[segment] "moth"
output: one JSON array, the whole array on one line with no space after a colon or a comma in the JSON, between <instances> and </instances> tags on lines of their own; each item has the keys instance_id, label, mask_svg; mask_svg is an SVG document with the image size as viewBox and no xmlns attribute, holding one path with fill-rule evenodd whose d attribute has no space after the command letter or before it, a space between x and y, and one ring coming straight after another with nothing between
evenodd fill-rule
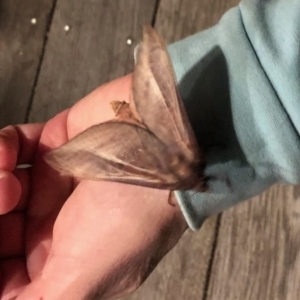
<instances>
[{"instance_id":1,"label":"moth","mask_svg":"<svg viewBox=\"0 0 300 300\"><path fill-rule=\"evenodd\" d=\"M44 158L48 164L61 173L84 179L113 181L160 189L177 190L194 189L198 191L206 191L205 180L203 173L203 153L197 143L177 88L174 74L164 41L158 35L151 26L145 26L143 32L143 39L138 48L132 82L132 96L128 103L120 101L111 101L111 106L115 114L115 118L111 120L91 127L78 135L62 146L47 153Z\"/></svg>"}]
</instances>

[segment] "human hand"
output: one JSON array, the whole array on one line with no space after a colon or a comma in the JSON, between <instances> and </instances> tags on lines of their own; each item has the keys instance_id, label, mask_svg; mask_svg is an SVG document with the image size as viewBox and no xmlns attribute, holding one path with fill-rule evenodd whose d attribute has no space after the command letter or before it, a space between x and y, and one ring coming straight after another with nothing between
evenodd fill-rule
<instances>
[{"instance_id":1,"label":"human hand","mask_svg":"<svg viewBox=\"0 0 300 300\"><path fill-rule=\"evenodd\" d=\"M80 181L67 177L62 177L45 163L42 157L45 152L60 145L92 125L106 121L113 117L109 102L113 100L128 100L131 86L131 76L127 76L99 88L73 106L55 117L45 124L33 124L8 127L0 132L0 219L0 264L1 300L16 299L52 299L113 299L136 289L149 274L165 254L175 245L187 226L179 208L168 204L169 191L158 190L117 183L85 180ZM16 164L33 163L33 169L15 169Z\"/></svg>"}]
</instances>

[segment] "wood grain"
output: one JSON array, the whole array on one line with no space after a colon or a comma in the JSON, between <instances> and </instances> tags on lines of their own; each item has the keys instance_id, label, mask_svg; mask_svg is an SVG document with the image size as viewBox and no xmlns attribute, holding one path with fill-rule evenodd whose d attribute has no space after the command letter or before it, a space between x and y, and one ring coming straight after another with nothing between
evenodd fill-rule
<instances>
[{"instance_id":1,"label":"wood grain","mask_svg":"<svg viewBox=\"0 0 300 300\"><path fill-rule=\"evenodd\" d=\"M180 242L175 248L161 263L145 283L134 293L130 296L123 298L126 300L187 300L204 299L205 291L208 272L213 246L215 239L216 222L217 218L213 217L206 222L199 232L195 233L190 231L186 232ZM168 43L170 43L207 28L215 24L225 11L236 4L236 0L201 1L195 0L161 0L156 18L155 27Z\"/></svg>"},{"instance_id":2,"label":"wood grain","mask_svg":"<svg viewBox=\"0 0 300 300\"><path fill-rule=\"evenodd\" d=\"M156 0L143 1L129 0L110 1L102 0L97 1L91 0L82 1L72 0L66 1L58 0L51 29L49 35L49 39L30 115L30 121L44 121L71 105L101 84L115 78L129 73L133 68L133 50L141 37L143 24L151 22L154 13ZM71 28L67 33L63 28L67 25ZM126 42L129 37L133 41L130 46Z\"/></svg>"},{"instance_id":3,"label":"wood grain","mask_svg":"<svg viewBox=\"0 0 300 300\"><path fill-rule=\"evenodd\" d=\"M233 299L256 300L294 300L299 299L300 289L300 273L299 269L300 259L300 200L299 193L294 193L299 187L276 185L263 194L239 205L223 213L219 233L218 241L212 271L209 291L207 299Z\"/></svg>"},{"instance_id":4,"label":"wood grain","mask_svg":"<svg viewBox=\"0 0 300 300\"><path fill-rule=\"evenodd\" d=\"M0 128L10 124L21 123L25 121L27 109L29 104L39 64L43 49L44 41L48 23L51 22L51 11L54 0L28 0L24 1L20 0L2 0L0 4ZM31 24L31 18L36 18L37 22L35 25Z\"/></svg>"}]
</instances>

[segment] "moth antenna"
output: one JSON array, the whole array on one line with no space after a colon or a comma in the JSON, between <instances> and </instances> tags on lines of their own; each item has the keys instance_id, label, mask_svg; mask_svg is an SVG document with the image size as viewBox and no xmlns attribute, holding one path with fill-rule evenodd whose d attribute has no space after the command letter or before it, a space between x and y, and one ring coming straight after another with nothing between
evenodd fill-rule
<instances>
[{"instance_id":1,"label":"moth antenna","mask_svg":"<svg viewBox=\"0 0 300 300\"><path fill-rule=\"evenodd\" d=\"M123 108L121 107L127 103L125 101L121 101L115 100L113 102L112 100L110 104L111 106L111 107L115 114L115 116L118 116L119 113L121 108Z\"/></svg>"}]
</instances>

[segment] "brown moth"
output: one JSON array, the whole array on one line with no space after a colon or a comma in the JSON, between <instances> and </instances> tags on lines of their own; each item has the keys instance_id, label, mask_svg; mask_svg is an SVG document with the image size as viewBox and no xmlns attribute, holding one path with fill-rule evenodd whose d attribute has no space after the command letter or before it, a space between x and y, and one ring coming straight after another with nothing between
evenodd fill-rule
<instances>
[{"instance_id":1,"label":"brown moth","mask_svg":"<svg viewBox=\"0 0 300 300\"><path fill-rule=\"evenodd\" d=\"M48 164L63 174L70 175L84 179L113 181L161 189L195 189L199 191L205 191L205 182L203 174L203 164L202 153L198 146L177 89L175 78L166 47L163 41L151 26L144 26L143 40L138 49L137 56L137 62L133 74L132 97L129 103L117 101L110 102L116 117L109 121L91 127L72 139L62 146L46 154L45 159Z\"/></svg>"}]
</instances>

